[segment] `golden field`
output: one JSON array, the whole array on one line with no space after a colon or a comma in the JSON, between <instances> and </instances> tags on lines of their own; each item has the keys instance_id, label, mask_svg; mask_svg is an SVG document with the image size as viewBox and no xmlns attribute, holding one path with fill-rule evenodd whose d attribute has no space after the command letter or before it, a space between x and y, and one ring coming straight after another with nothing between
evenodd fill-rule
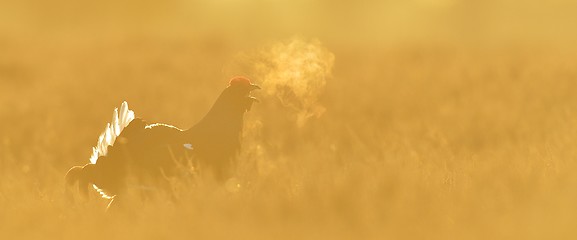
<instances>
[{"instance_id":1,"label":"golden field","mask_svg":"<svg viewBox=\"0 0 577 240\"><path fill-rule=\"evenodd\" d=\"M0 1L0 18L0 239L572 239L576 237L577 195L577 32L573 26L577 19L577 4L570 1L488 1L476 4L458 0L366 1L276 1L272 0L170 1L100 1L88 4L65 0L47 1ZM246 75L264 88L253 94L262 101L245 115L244 141L236 171L237 186L219 186L196 179L174 182L178 201L170 201L161 196L150 199L134 199L129 210L105 214L106 202L94 194L88 201L64 195L64 175L71 166L88 163L92 147L116 108L125 99L138 116L152 122L163 122L187 129L206 113L231 76Z\"/></svg>"}]
</instances>

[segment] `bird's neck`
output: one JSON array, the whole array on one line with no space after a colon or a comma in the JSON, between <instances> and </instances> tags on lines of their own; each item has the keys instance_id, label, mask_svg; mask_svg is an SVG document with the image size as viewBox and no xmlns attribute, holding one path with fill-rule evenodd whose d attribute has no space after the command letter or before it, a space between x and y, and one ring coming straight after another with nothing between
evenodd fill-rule
<instances>
[{"instance_id":1,"label":"bird's neck","mask_svg":"<svg viewBox=\"0 0 577 240\"><path fill-rule=\"evenodd\" d=\"M186 131L187 138L192 139L207 135L227 137L239 137L242 131L244 110L239 108L238 105L227 99L225 95L221 94L209 111L198 123Z\"/></svg>"}]
</instances>

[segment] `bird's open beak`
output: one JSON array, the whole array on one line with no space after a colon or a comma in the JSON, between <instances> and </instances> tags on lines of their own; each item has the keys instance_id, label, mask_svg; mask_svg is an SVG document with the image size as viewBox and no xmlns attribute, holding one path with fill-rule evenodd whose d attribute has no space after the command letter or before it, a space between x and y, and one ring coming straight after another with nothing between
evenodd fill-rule
<instances>
[{"instance_id":1,"label":"bird's open beak","mask_svg":"<svg viewBox=\"0 0 577 240\"><path fill-rule=\"evenodd\" d=\"M261 87L255 84L250 84L249 89L249 94L250 92L250 91L255 90L260 90L261 88ZM261 102L256 98L254 97L249 95L248 97L254 101L257 102Z\"/></svg>"},{"instance_id":2,"label":"bird's open beak","mask_svg":"<svg viewBox=\"0 0 577 240\"><path fill-rule=\"evenodd\" d=\"M255 84L250 84L250 91L254 90L258 90L256 89L260 90L261 88L261 87Z\"/></svg>"}]
</instances>

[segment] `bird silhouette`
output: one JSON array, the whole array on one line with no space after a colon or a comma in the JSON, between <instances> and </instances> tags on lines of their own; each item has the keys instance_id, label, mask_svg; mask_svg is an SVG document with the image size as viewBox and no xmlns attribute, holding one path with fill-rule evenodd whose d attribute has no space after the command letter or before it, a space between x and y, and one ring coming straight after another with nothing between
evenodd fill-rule
<instances>
[{"instance_id":1,"label":"bird silhouette","mask_svg":"<svg viewBox=\"0 0 577 240\"><path fill-rule=\"evenodd\" d=\"M212 177L219 182L223 182L231 176L231 163L240 148L244 113L250 110L256 99L250 95L250 91L261 88L245 77L234 77L229 81L229 85L223 91L207 114L196 124L187 130L183 130L174 126L160 123L148 124L141 118L136 118L134 112L129 109L126 102L122 103L120 109L115 109L111 121L100 136L88 164L72 167L66 174L65 181L68 188L77 185L80 193L86 196L91 187L97 190L103 198L114 199L126 192L128 188L135 187L145 189L169 189L167 177L179 175L179 166L183 166L188 160L193 159L195 168Z\"/></svg>"}]
</instances>

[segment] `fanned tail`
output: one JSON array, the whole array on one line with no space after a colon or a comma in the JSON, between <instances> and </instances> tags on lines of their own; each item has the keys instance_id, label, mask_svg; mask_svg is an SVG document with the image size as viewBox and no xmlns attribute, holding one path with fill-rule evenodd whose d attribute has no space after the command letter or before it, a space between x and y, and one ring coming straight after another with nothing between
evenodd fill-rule
<instances>
[{"instance_id":1,"label":"fanned tail","mask_svg":"<svg viewBox=\"0 0 577 240\"><path fill-rule=\"evenodd\" d=\"M120 110L116 107L114 110L111 122L107 124L107 126L99 137L97 143L95 147L93 147L93 152L90 158L90 162L95 165L100 156L106 156L108 151L108 147L113 145L116 139L121 133L124 128L135 118L134 112L128 108L128 104L125 100L121 105Z\"/></svg>"},{"instance_id":2,"label":"fanned tail","mask_svg":"<svg viewBox=\"0 0 577 240\"><path fill-rule=\"evenodd\" d=\"M99 157L106 156L108 152L108 147L113 145L116 139L129 124L135 119L135 115L133 111L128 108L128 103L125 101L123 101L120 107L120 111L117 107L114 110L111 122L107 124L104 130L99 137L96 145L93 149L90 159L91 164L96 164ZM94 184L92 186L103 198L107 199L111 199L115 196L111 196Z\"/></svg>"}]
</instances>

